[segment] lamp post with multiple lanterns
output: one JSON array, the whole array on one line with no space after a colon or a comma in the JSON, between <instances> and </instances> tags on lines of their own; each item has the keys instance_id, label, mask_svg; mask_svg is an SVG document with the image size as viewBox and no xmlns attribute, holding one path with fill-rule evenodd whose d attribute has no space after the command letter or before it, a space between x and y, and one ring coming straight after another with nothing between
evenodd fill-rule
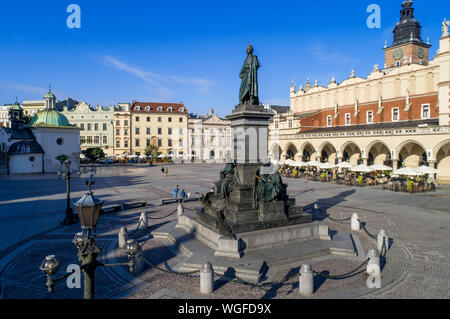
<instances>
[{"instance_id":1,"label":"lamp post with multiple lanterns","mask_svg":"<svg viewBox=\"0 0 450 319\"><path fill-rule=\"evenodd\" d=\"M66 170L64 172L58 171L58 175L66 180L66 200L67 204L65 214L65 218L61 223L61 224L66 225L71 225L76 223L77 222L70 204L70 181L72 172L71 165L72 164L70 160L65 160L64 165ZM80 172L77 173L80 174Z\"/></svg>"},{"instance_id":2,"label":"lamp post with multiple lanterns","mask_svg":"<svg viewBox=\"0 0 450 319\"><path fill-rule=\"evenodd\" d=\"M78 258L81 264L81 268L84 278L84 299L93 299L95 287L95 272L97 267L102 266L129 266L131 272L134 272L135 260L135 255L140 252L140 245L134 240L128 241L125 249L128 255L129 263L105 264L97 261L97 256L102 252L95 242L95 232L103 202L94 197L90 187L96 182L92 180L86 182L89 191L79 200L74 204L77 210L82 230L82 232L77 233L72 241L78 249ZM55 279L51 277L57 273L60 263L55 255L50 255L45 258L40 267L40 269L47 275L47 280L46 284L49 292L52 292L55 283L71 275L67 274Z\"/></svg>"}]
</instances>

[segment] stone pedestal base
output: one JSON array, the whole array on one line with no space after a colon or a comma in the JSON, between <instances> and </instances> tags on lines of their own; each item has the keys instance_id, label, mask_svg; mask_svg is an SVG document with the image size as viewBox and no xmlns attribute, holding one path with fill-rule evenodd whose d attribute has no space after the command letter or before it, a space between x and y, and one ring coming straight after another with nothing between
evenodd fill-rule
<instances>
[{"instance_id":1,"label":"stone pedestal base","mask_svg":"<svg viewBox=\"0 0 450 319\"><path fill-rule=\"evenodd\" d=\"M301 242L317 240L331 240L328 231L328 225L320 222L311 223L311 215L303 214L299 215L292 219L285 219L286 226L271 227L271 222L257 221L250 223L246 223L247 228L260 228L260 229L244 232L239 232L235 239L224 236L217 228L211 226L211 222L205 222L209 217L203 213L190 213L179 216L178 223L176 227L190 233L197 239L214 250L214 255L226 257L239 258L245 253L261 249L270 248ZM296 221L303 221L308 221L305 223L292 224ZM279 225L281 221L277 220L273 225ZM241 223L235 226L240 228Z\"/></svg>"}]
</instances>

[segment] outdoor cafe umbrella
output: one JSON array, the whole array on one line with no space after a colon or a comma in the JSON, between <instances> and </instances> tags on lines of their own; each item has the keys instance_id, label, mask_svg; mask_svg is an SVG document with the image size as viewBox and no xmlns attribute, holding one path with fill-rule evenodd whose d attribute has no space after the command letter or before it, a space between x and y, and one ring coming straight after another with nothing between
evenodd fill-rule
<instances>
[{"instance_id":1,"label":"outdoor cafe umbrella","mask_svg":"<svg viewBox=\"0 0 450 319\"><path fill-rule=\"evenodd\" d=\"M164 158L167 156L163 154L161 154L157 157L160 158Z\"/></svg>"},{"instance_id":2,"label":"outdoor cafe umbrella","mask_svg":"<svg viewBox=\"0 0 450 319\"><path fill-rule=\"evenodd\" d=\"M424 174L438 174L439 172L438 170L427 166L421 166L415 169L416 170L423 173Z\"/></svg>"},{"instance_id":3,"label":"outdoor cafe umbrella","mask_svg":"<svg viewBox=\"0 0 450 319\"><path fill-rule=\"evenodd\" d=\"M367 166L363 164L355 166L349 169L352 171L357 172L371 172L374 170L372 169Z\"/></svg>"},{"instance_id":4,"label":"outdoor cafe umbrella","mask_svg":"<svg viewBox=\"0 0 450 319\"><path fill-rule=\"evenodd\" d=\"M321 163L321 164L320 168L323 169L332 169L336 167L336 165L334 165L328 162L324 163Z\"/></svg>"},{"instance_id":5,"label":"outdoor cafe umbrella","mask_svg":"<svg viewBox=\"0 0 450 319\"><path fill-rule=\"evenodd\" d=\"M306 163L308 167L309 166L316 167L321 167L322 165L323 164L317 161L310 161Z\"/></svg>"},{"instance_id":6,"label":"outdoor cafe umbrella","mask_svg":"<svg viewBox=\"0 0 450 319\"><path fill-rule=\"evenodd\" d=\"M290 166L295 166L295 161L292 160L292 159L288 159L283 163Z\"/></svg>"},{"instance_id":7,"label":"outdoor cafe umbrella","mask_svg":"<svg viewBox=\"0 0 450 319\"><path fill-rule=\"evenodd\" d=\"M300 161L295 161L294 164L294 166L299 167L307 166L307 163Z\"/></svg>"},{"instance_id":8,"label":"outdoor cafe umbrella","mask_svg":"<svg viewBox=\"0 0 450 319\"><path fill-rule=\"evenodd\" d=\"M344 161L345 162L342 162L338 164L337 165L338 168L342 168L347 169L351 168L355 165L353 165L348 162Z\"/></svg>"},{"instance_id":9,"label":"outdoor cafe umbrella","mask_svg":"<svg viewBox=\"0 0 450 319\"><path fill-rule=\"evenodd\" d=\"M420 171L416 169L409 167L405 167L394 171L395 174L398 175L415 176L420 176L424 174Z\"/></svg>"},{"instance_id":10,"label":"outdoor cafe umbrella","mask_svg":"<svg viewBox=\"0 0 450 319\"><path fill-rule=\"evenodd\" d=\"M391 171L393 170L392 167L387 166L382 164L375 164L368 167L375 171Z\"/></svg>"},{"instance_id":11,"label":"outdoor cafe umbrella","mask_svg":"<svg viewBox=\"0 0 450 319\"><path fill-rule=\"evenodd\" d=\"M136 158L139 156L135 155L130 155L129 158Z\"/></svg>"}]
</instances>

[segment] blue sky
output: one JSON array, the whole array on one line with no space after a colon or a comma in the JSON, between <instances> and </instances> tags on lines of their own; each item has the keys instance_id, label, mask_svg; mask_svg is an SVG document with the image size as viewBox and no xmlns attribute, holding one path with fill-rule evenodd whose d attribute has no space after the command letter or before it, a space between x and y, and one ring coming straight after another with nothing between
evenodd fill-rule
<instances>
[{"instance_id":1,"label":"blue sky","mask_svg":"<svg viewBox=\"0 0 450 319\"><path fill-rule=\"evenodd\" d=\"M289 88L291 81L304 85L308 76L313 84L317 78L319 85L327 85L333 74L340 83L355 69L356 75L366 77L376 63L384 67L384 41L392 42L392 31L399 18L402 0L294 1L207 1L69 0L43 0L39 1L0 1L0 104L14 102L17 95L19 101L43 98L50 83L58 99L70 97L93 104L109 105L133 100L183 102L190 112L206 113L212 106L219 115L228 115L237 103L240 80L238 75L246 54L245 49L248 42L252 43L262 65L259 74L261 103L289 105ZM414 5L417 19L421 21L423 38L430 37L431 55L435 56L441 31L441 23L445 16L450 19L450 1L435 1L417 0ZM381 29L368 29L366 7L373 2L381 6ZM73 2L81 7L81 29L68 29L66 8Z\"/></svg>"}]
</instances>

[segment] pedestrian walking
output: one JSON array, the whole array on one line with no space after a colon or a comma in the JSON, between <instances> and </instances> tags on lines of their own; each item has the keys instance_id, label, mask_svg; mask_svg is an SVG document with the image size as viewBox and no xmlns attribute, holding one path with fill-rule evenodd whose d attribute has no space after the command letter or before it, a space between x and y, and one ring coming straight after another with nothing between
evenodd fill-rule
<instances>
[{"instance_id":1,"label":"pedestrian walking","mask_svg":"<svg viewBox=\"0 0 450 319\"><path fill-rule=\"evenodd\" d=\"M180 185L177 185L173 192L174 198L176 201L178 200L179 186Z\"/></svg>"},{"instance_id":2,"label":"pedestrian walking","mask_svg":"<svg viewBox=\"0 0 450 319\"><path fill-rule=\"evenodd\" d=\"M187 196L184 189L183 188L180 194L181 199L184 203L184 201Z\"/></svg>"},{"instance_id":3,"label":"pedestrian walking","mask_svg":"<svg viewBox=\"0 0 450 319\"><path fill-rule=\"evenodd\" d=\"M168 176L168 169L166 166L165 170L165 174L167 178Z\"/></svg>"},{"instance_id":4,"label":"pedestrian walking","mask_svg":"<svg viewBox=\"0 0 450 319\"><path fill-rule=\"evenodd\" d=\"M165 169L162 165L161 170L161 174L163 177L165 173Z\"/></svg>"}]
</instances>

